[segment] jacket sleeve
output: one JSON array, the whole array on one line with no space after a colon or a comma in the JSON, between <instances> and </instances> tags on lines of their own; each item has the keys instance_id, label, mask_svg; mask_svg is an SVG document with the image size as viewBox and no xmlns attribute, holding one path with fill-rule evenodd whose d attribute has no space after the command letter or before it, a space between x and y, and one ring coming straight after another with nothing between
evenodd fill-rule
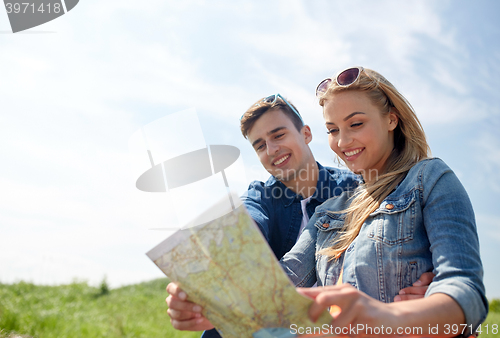
<instances>
[{"instance_id":1,"label":"jacket sleeve","mask_svg":"<svg viewBox=\"0 0 500 338\"><path fill-rule=\"evenodd\" d=\"M488 304L483 283L483 270L479 250L479 243L474 214L470 200L464 188L452 170L440 160L436 159L428 162L422 173L421 183L423 187L423 219L430 243L435 276L427 291L426 296L436 293L443 293L453 298L461 307L464 313L469 330L465 335L469 335L471 325L474 333L479 324L486 318L488 310ZM432 173L431 178L426 179L426 173ZM437 171L441 175L436 175Z\"/></svg>"},{"instance_id":2,"label":"jacket sleeve","mask_svg":"<svg viewBox=\"0 0 500 338\"><path fill-rule=\"evenodd\" d=\"M281 258L280 262L285 272L294 285L298 287L311 287L317 282L316 265L316 249L317 229L315 225L317 218L317 214L315 213L302 233L293 248Z\"/></svg>"}]
</instances>

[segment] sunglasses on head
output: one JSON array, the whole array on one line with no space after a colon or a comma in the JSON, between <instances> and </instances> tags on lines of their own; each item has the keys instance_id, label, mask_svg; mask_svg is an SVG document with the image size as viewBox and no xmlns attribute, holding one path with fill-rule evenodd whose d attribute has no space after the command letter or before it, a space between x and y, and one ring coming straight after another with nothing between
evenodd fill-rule
<instances>
[{"instance_id":1,"label":"sunglasses on head","mask_svg":"<svg viewBox=\"0 0 500 338\"><path fill-rule=\"evenodd\" d=\"M335 81L337 85L342 87L346 87L352 84L358 80L361 72L365 69L362 67L352 67L342 71L335 77ZM327 78L320 82L316 89L316 95L319 99L327 90L329 86L333 80L332 78Z\"/></svg>"},{"instance_id":2,"label":"sunglasses on head","mask_svg":"<svg viewBox=\"0 0 500 338\"><path fill-rule=\"evenodd\" d=\"M278 93L279 94L274 94L266 97L261 100L260 102L274 104L277 100L279 98L286 104L287 104L290 109L297 115L302 122L303 124L303 121L300 114L298 112L287 100ZM244 113L240 119L243 118ZM258 103L257 103L256 106L260 104Z\"/></svg>"}]
</instances>

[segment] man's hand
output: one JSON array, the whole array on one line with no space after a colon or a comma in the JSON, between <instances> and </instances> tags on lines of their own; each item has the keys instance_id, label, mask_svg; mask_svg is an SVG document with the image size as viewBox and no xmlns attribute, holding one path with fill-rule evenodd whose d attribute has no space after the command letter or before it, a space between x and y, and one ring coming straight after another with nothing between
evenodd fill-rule
<instances>
[{"instance_id":1,"label":"man's hand","mask_svg":"<svg viewBox=\"0 0 500 338\"><path fill-rule=\"evenodd\" d=\"M171 319L170 320L173 327L178 330L195 331L201 331L213 329L215 327L201 314L202 308L197 304L187 301L187 295L176 283L169 283L166 289L170 295L165 299L169 307L167 312Z\"/></svg>"},{"instance_id":2,"label":"man's hand","mask_svg":"<svg viewBox=\"0 0 500 338\"><path fill-rule=\"evenodd\" d=\"M432 272L427 272L422 274L418 280L410 287L405 288L399 291L399 295L395 296L394 302L410 300L423 298L428 287L432 281L435 276Z\"/></svg>"}]
</instances>

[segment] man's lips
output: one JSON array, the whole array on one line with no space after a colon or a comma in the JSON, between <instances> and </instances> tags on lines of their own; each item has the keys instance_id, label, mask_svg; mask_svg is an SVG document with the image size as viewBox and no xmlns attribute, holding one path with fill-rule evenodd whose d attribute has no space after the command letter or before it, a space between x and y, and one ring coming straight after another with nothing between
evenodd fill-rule
<instances>
[{"instance_id":1,"label":"man's lips","mask_svg":"<svg viewBox=\"0 0 500 338\"><path fill-rule=\"evenodd\" d=\"M286 155L281 157L277 160L273 162L273 165L278 166L284 163L289 159L291 155L290 154L286 154Z\"/></svg>"}]
</instances>

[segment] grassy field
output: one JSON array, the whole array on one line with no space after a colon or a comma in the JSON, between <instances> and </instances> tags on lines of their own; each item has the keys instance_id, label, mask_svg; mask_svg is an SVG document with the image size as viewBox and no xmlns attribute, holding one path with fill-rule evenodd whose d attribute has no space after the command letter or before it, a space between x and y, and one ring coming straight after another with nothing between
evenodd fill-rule
<instances>
[{"instance_id":1,"label":"grassy field","mask_svg":"<svg viewBox=\"0 0 500 338\"><path fill-rule=\"evenodd\" d=\"M483 324L481 325L482 333L480 333L479 337L484 338L500 338L500 312L492 312L490 311L487 318ZM495 334L493 331L494 325L496 325L497 329L498 329Z\"/></svg>"},{"instance_id":2,"label":"grassy field","mask_svg":"<svg viewBox=\"0 0 500 338\"><path fill-rule=\"evenodd\" d=\"M200 337L201 333L180 332L173 329L170 324L165 299L168 294L165 290L167 279L160 279L152 281L110 290L103 284L98 288L89 286L85 283L77 283L59 286L38 286L24 282L8 285L0 284L0 338L13 337L15 332L23 337L56 338L67 338L87 337L91 338L136 337L164 337L183 338Z\"/></svg>"},{"instance_id":3,"label":"grassy field","mask_svg":"<svg viewBox=\"0 0 500 338\"><path fill-rule=\"evenodd\" d=\"M26 337L43 338L81 338L148 337L189 338L200 337L200 332L182 332L174 330L171 326L166 312L167 307L164 301L167 295L165 288L168 282L166 278L152 281L109 290L104 282L99 288L89 286L85 283L76 283L58 286L38 286L23 282L8 285L0 284L0 338ZM482 327L481 338L500 338L500 332L492 330L494 325L500 325L500 300L494 300L492 304L490 313Z\"/></svg>"}]
</instances>

